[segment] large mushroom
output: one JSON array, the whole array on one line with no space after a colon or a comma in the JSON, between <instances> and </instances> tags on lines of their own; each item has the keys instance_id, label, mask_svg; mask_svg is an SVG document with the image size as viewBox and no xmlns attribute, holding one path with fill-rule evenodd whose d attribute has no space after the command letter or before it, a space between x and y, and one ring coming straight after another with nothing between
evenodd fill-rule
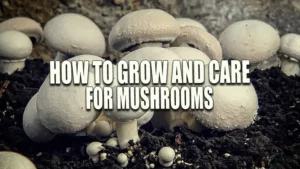
<instances>
[{"instance_id":1,"label":"large mushroom","mask_svg":"<svg viewBox=\"0 0 300 169\"><path fill-rule=\"evenodd\" d=\"M29 38L23 33L17 31L11 30L7 31L0 32L0 72L2 73L6 73L11 74L18 70L22 70L25 66L25 61L28 56L32 53L32 49L33 47L31 42Z\"/></svg>"},{"instance_id":2,"label":"large mushroom","mask_svg":"<svg viewBox=\"0 0 300 169\"><path fill-rule=\"evenodd\" d=\"M205 31L207 31L207 30L204 25L197 21L189 18L176 18L177 22L179 23L181 27L188 26L192 26L197 27Z\"/></svg>"},{"instance_id":3,"label":"large mushroom","mask_svg":"<svg viewBox=\"0 0 300 169\"><path fill-rule=\"evenodd\" d=\"M278 59L272 59L271 57L276 53L279 48L280 44L280 38L277 30L270 25L264 22L257 20L242 20L244 21L239 21L232 24L225 29L221 34L219 40L221 44L223 52L224 58L227 59L245 60L249 60L252 65L258 64L268 59L270 59L269 61L264 63L270 65L267 67L278 66Z\"/></svg>"},{"instance_id":4,"label":"large mushroom","mask_svg":"<svg viewBox=\"0 0 300 169\"><path fill-rule=\"evenodd\" d=\"M27 105L24 112L23 117L23 127L26 134L29 138L35 142L40 143L45 143L51 141L55 136L55 134L51 132L41 124L39 117L39 113L38 113L36 104L37 94L35 94L30 100Z\"/></svg>"},{"instance_id":5,"label":"large mushroom","mask_svg":"<svg viewBox=\"0 0 300 169\"><path fill-rule=\"evenodd\" d=\"M36 166L26 157L20 154L14 152L6 151L0 151L0 165L1 169L36 169Z\"/></svg>"},{"instance_id":6,"label":"large mushroom","mask_svg":"<svg viewBox=\"0 0 300 169\"><path fill-rule=\"evenodd\" d=\"M171 45L173 47L183 46L187 46L195 48L205 53L210 59L215 60L221 61L222 59L222 49L218 40L212 35L206 31L200 28L193 26L185 26L181 28L180 34L176 39Z\"/></svg>"},{"instance_id":7,"label":"large mushroom","mask_svg":"<svg viewBox=\"0 0 300 169\"><path fill-rule=\"evenodd\" d=\"M8 30L14 30L19 31L27 35L31 40L33 45L40 43L43 39L43 29L42 29L40 24L34 20L26 17L16 17L4 21L0 23L0 32Z\"/></svg>"},{"instance_id":8,"label":"large mushroom","mask_svg":"<svg viewBox=\"0 0 300 169\"><path fill-rule=\"evenodd\" d=\"M71 84L67 86L65 85L50 85L49 80L49 74L46 79L40 88L37 97L37 107L39 114L40 119L42 124L48 129L52 132L57 134L60 133L75 133L80 131L84 129L89 125L99 116L100 112L95 110L92 105L91 111L86 110L85 106L85 85L77 85ZM90 65L93 60L100 60L104 61L100 57L92 55L81 55L69 59L70 61L75 60L85 60L90 62ZM95 86L94 79L94 73L89 71L89 80L87 86Z\"/></svg>"},{"instance_id":9,"label":"large mushroom","mask_svg":"<svg viewBox=\"0 0 300 169\"><path fill-rule=\"evenodd\" d=\"M165 44L173 42L180 33L180 26L177 22L174 17L164 11L157 9L144 9L142 10L134 11L122 17L113 27L109 35L109 45L116 50L121 52L130 51L146 46L156 46L161 47Z\"/></svg>"},{"instance_id":10,"label":"large mushroom","mask_svg":"<svg viewBox=\"0 0 300 169\"><path fill-rule=\"evenodd\" d=\"M47 22L44 28L44 35L47 43L51 46L58 51L55 59L62 61L74 56L84 54L95 55L100 57L104 54L106 46L105 41L103 34L96 24L88 18L84 16L78 14L70 13L61 14L53 18Z\"/></svg>"}]
</instances>

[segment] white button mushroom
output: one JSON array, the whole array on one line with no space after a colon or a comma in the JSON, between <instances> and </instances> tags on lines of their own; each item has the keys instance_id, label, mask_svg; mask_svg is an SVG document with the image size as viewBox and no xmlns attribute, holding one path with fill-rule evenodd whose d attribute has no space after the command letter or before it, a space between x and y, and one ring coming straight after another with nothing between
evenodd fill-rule
<instances>
[{"instance_id":1,"label":"white button mushroom","mask_svg":"<svg viewBox=\"0 0 300 169\"><path fill-rule=\"evenodd\" d=\"M115 137L110 138L109 140L107 140L106 144L107 146L116 147L118 146L118 139Z\"/></svg>"},{"instance_id":2,"label":"white button mushroom","mask_svg":"<svg viewBox=\"0 0 300 169\"><path fill-rule=\"evenodd\" d=\"M29 38L23 33L17 31L11 30L10 31L6 31L0 32L0 73L6 73L11 74L18 70L22 70L25 66L25 61L28 56L32 53L32 44Z\"/></svg>"},{"instance_id":3,"label":"white button mushroom","mask_svg":"<svg viewBox=\"0 0 300 169\"><path fill-rule=\"evenodd\" d=\"M159 162L163 167L168 167L172 166L174 158L175 158L175 153L174 149L173 149L170 147L164 147L162 148L161 148L158 154Z\"/></svg>"},{"instance_id":4,"label":"white button mushroom","mask_svg":"<svg viewBox=\"0 0 300 169\"><path fill-rule=\"evenodd\" d=\"M290 33L281 37L280 50L283 54L287 55L290 58L282 58L282 63L281 67L282 71L288 75L298 75L300 74L299 69L300 51L299 47L300 41L300 35L292 33Z\"/></svg>"},{"instance_id":5,"label":"white button mushroom","mask_svg":"<svg viewBox=\"0 0 300 169\"><path fill-rule=\"evenodd\" d=\"M212 110L192 111L191 112L199 122L205 126L205 127L219 130L226 131L234 129L243 129L247 127L253 123L255 118L257 114L258 106L258 98L255 90L252 84L235 85L229 84L224 84L210 85L208 78L208 75L206 75L206 81L204 86L211 86L213 90L212 98L214 101L214 106ZM208 74L208 69L206 69L206 73Z\"/></svg>"},{"instance_id":6,"label":"white button mushroom","mask_svg":"<svg viewBox=\"0 0 300 169\"><path fill-rule=\"evenodd\" d=\"M223 51L224 58L229 59L244 60L248 60L252 63L256 63L261 62L271 57L276 53L279 48L280 42L280 38L277 30L276 30L270 25L261 21L257 20L245 20L236 22L227 27L221 34L219 40L221 44Z\"/></svg>"},{"instance_id":7,"label":"white button mushroom","mask_svg":"<svg viewBox=\"0 0 300 169\"><path fill-rule=\"evenodd\" d=\"M122 153L121 153L117 156L117 160L121 167L123 168L127 166L128 164L128 158L126 154Z\"/></svg>"},{"instance_id":8,"label":"white button mushroom","mask_svg":"<svg viewBox=\"0 0 300 169\"><path fill-rule=\"evenodd\" d=\"M49 80L49 74L46 79L40 88L37 97L37 107L39 114L40 119L42 124L51 131L56 134L61 133L75 133L84 129L89 125L99 116L100 112L96 111L92 105L91 110L86 110L85 94L86 90L85 85L74 85L73 83L68 86L64 85L50 85ZM90 65L92 60L100 60L104 61L100 57L91 55L79 55L68 60L85 60L90 61ZM95 86L94 79L94 73L89 72L89 79L87 86Z\"/></svg>"},{"instance_id":9,"label":"white button mushroom","mask_svg":"<svg viewBox=\"0 0 300 169\"><path fill-rule=\"evenodd\" d=\"M204 64L208 64L211 60L206 54L199 50L193 48L187 47L170 47L168 49L174 52L178 55L180 56L181 60L199 60L203 62Z\"/></svg>"},{"instance_id":10,"label":"white button mushroom","mask_svg":"<svg viewBox=\"0 0 300 169\"><path fill-rule=\"evenodd\" d=\"M98 137L107 137L111 135L113 131L112 125L109 122L105 121L97 121L95 125L93 133Z\"/></svg>"},{"instance_id":11,"label":"white button mushroom","mask_svg":"<svg viewBox=\"0 0 300 169\"><path fill-rule=\"evenodd\" d=\"M38 113L36 104L37 94L35 94L30 100L27 105L24 112L23 117L23 127L26 134L30 139L38 143L43 143L51 141L55 136L56 135L51 132L41 124Z\"/></svg>"},{"instance_id":12,"label":"white button mushroom","mask_svg":"<svg viewBox=\"0 0 300 169\"><path fill-rule=\"evenodd\" d=\"M43 30L40 25L39 23L32 19L25 17L16 17L4 21L0 23L0 32L8 30L14 30L19 31L27 35L31 40L33 44L34 45L41 42L43 39Z\"/></svg>"},{"instance_id":13,"label":"white button mushroom","mask_svg":"<svg viewBox=\"0 0 300 169\"><path fill-rule=\"evenodd\" d=\"M22 155L14 152L4 151L0 151L0 165L1 169L36 169L36 167L29 159Z\"/></svg>"},{"instance_id":14,"label":"white button mushroom","mask_svg":"<svg viewBox=\"0 0 300 169\"><path fill-rule=\"evenodd\" d=\"M78 14L70 13L62 14L55 17L50 20L46 24L44 28L44 35L47 43L58 51L57 55L56 60L65 60L72 56L84 54L96 55L101 57L104 54L106 46L104 37L101 31L95 23L88 18L84 16Z\"/></svg>"},{"instance_id":15,"label":"white button mushroom","mask_svg":"<svg viewBox=\"0 0 300 169\"><path fill-rule=\"evenodd\" d=\"M109 35L109 39L108 40L111 47L117 50L122 52L136 49L145 46L157 46L161 47L165 43L169 43L175 40L175 38L179 35L180 31L180 26L177 22L174 17L164 11L157 9L142 9L144 10L135 11L128 14L122 17L113 27Z\"/></svg>"},{"instance_id":16,"label":"white button mushroom","mask_svg":"<svg viewBox=\"0 0 300 169\"><path fill-rule=\"evenodd\" d=\"M176 39L176 40L170 45L174 47L183 46L188 46L193 47L205 53L210 59L215 60L221 61L222 59L222 49L219 42L214 36L209 33L208 32L196 27L192 26L185 26L181 28L181 30L180 34Z\"/></svg>"},{"instance_id":17,"label":"white button mushroom","mask_svg":"<svg viewBox=\"0 0 300 169\"><path fill-rule=\"evenodd\" d=\"M91 158L93 162L96 163L99 161L99 153L100 151L105 149L102 145L102 143L100 142L93 142L91 143L87 146L86 151L90 158L90 160Z\"/></svg>"},{"instance_id":18,"label":"white button mushroom","mask_svg":"<svg viewBox=\"0 0 300 169\"><path fill-rule=\"evenodd\" d=\"M205 31L207 31L207 30L204 25L197 21L189 18L176 18L177 21L181 27L188 26L193 26L201 29Z\"/></svg>"}]
</instances>

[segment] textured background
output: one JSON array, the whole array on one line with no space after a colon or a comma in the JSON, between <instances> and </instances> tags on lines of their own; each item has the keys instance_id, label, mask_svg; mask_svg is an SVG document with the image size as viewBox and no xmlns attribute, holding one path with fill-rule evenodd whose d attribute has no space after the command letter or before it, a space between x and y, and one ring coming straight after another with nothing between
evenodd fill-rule
<instances>
[{"instance_id":1,"label":"textured background","mask_svg":"<svg viewBox=\"0 0 300 169\"><path fill-rule=\"evenodd\" d=\"M285 33L300 33L300 0L2 0L0 3L0 21L17 16L26 16L35 19L43 25L51 18L57 14L68 12L80 13L90 18L98 24L107 39L110 30L119 18L128 13L139 9L152 8L157 8L162 9L177 17L189 17L198 21L205 25L209 32L218 37L223 29L230 24L236 21L244 19L260 19L272 25L278 29L281 35ZM47 61L55 55L54 51L44 43L40 45L36 46L32 56L34 58L40 57ZM107 54L112 57L118 54L108 47Z\"/></svg>"}]
</instances>

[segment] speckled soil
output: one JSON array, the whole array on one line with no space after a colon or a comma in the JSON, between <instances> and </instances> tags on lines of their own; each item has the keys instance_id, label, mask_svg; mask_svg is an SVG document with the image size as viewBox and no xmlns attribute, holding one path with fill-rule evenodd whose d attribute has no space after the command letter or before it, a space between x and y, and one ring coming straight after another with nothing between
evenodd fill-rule
<instances>
[{"instance_id":1,"label":"speckled soil","mask_svg":"<svg viewBox=\"0 0 300 169\"><path fill-rule=\"evenodd\" d=\"M177 150L178 157L175 161L174 168L229 169L244 169L261 168L286 169L295 169L300 168L300 77L288 77L281 72L279 68L274 68L264 71L255 70L250 76L258 94L260 107L258 111L258 116L254 124L243 130L235 130L228 132L220 132L207 129L199 134L194 133L179 126L175 128L175 132L171 133L158 129L154 130L150 124L145 125L140 131L141 141L138 145L132 145L131 150L136 161L130 163L127 168L140 169L146 168L146 163L154 163L157 169L160 167L155 156L148 155L152 152L157 152L163 146L170 146ZM53 141L45 145L38 145L29 140L22 129L22 115L25 107L30 98L35 94L49 71L49 64L43 64L42 60L28 60L25 69L10 76L0 73L1 98L0 96L0 150L7 150L19 152L30 158L36 164L39 169L65 169L120 168L116 160L118 153L129 151L108 147L100 153L107 153L107 159L97 164L93 164L85 153L85 149L88 143L96 139L91 137L59 136ZM99 141L105 142L105 138ZM8 84L6 89L4 84Z\"/></svg>"}]
</instances>

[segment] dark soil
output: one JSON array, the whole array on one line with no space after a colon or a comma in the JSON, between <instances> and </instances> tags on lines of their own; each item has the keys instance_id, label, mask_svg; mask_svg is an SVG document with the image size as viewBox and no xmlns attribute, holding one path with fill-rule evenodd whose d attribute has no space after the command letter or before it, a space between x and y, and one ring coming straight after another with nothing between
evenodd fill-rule
<instances>
[{"instance_id":1,"label":"dark soil","mask_svg":"<svg viewBox=\"0 0 300 169\"><path fill-rule=\"evenodd\" d=\"M260 107L258 113L259 115L255 123L246 129L242 130L235 130L228 132L220 132L208 129L199 134L196 134L188 130L178 126L172 134L159 129L153 130L149 123L140 130L141 138L140 145L133 145L133 154L136 159L134 163L130 162L127 168L138 169L142 169L146 168L146 160L150 163L155 163L156 168L161 168L154 156L145 156L154 151L156 152L163 146L170 146L177 150L177 153L182 155L174 163L175 168L231 169L269 168L276 169L300 169L300 77L288 77L281 72L279 68L272 68L265 71L255 70L250 76L258 94ZM30 158L36 165L38 169L81 169L120 168L116 160L118 153L128 151L115 148L106 147L107 159L95 164L91 162L85 152L85 146L96 138L90 137L59 136L53 141L45 145L40 145L33 142L26 136L22 128L22 114L27 103L30 99L38 90L49 71L49 65L44 63L40 60L26 61L26 67L22 72L17 72L10 76L4 74L0 74L0 86L1 90L0 107L0 151L6 150L18 152ZM3 87L6 81L7 89ZM181 159L186 163L179 163Z\"/></svg>"}]
</instances>

